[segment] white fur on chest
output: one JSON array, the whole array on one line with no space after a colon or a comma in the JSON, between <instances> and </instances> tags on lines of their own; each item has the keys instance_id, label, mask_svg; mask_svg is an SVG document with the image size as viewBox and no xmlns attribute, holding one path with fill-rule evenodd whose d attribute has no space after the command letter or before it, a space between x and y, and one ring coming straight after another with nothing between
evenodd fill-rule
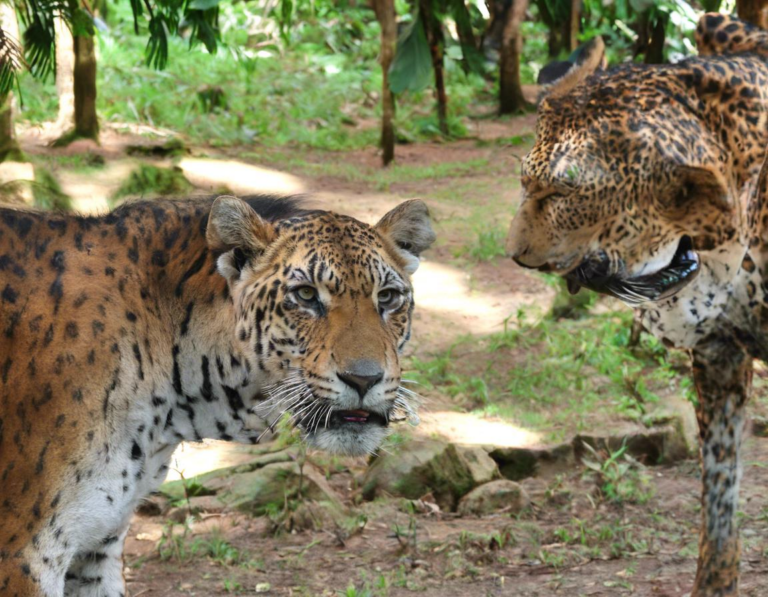
<instances>
[{"instance_id":1,"label":"white fur on chest","mask_svg":"<svg viewBox=\"0 0 768 597\"><path fill-rule=\"evenodd\" d=\"M748 283L756 283L759 289L758 271L747 272L740 266L746 251L741 244L735 243L729 247L701 254L701 269L696 279L674 296L663 301L644 303L639 309L643 325L652 333L677 348L688 349L695 347L700 341L716 330L720 319L725 318L741 324L746 309L752 300L747 294Z\"/></svg>"}]
</instances>

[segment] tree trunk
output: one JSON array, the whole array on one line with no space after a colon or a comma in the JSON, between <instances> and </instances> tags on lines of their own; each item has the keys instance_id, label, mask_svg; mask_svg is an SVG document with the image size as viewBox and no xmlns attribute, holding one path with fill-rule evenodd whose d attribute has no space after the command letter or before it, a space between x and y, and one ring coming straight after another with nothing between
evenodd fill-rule
<instances>
[{"instance_id":1,"label":"tree trunk","mask_svg":"<svg viewBox=\"0 0 768 597\"><path fill-rule=\"evenodd\" d=\"M578 47L579 43L578 37L580 32L580 28L582 7L582 0L571 0L568 27L564 38L564 42L569 51L572 52Z\"/></svg>"},{"instance_id":2,"label":"tree trunk","mask_svg":"<svg viewBox=\"0 0 768 597\"><path fill-rule=\"evenodd\" d=\"M764 29L768 29L768 0L737 0L736 5L737 13L740 19L747 21Z\"/></svg>"},{"instance_id":3,"label":"tree trunk","mask_svg":"<svg viewBox=\"0 0 768 597\"><path fill-rule=\"evenodd\" d=\"M60 17L55 17L56 69L56 87L58 99L58 113L56 125L61 134L71 130L74 119L74 85L73 81L74 63L74 52L72 35L68 26Z\"/></svg>"},{"instance_id":4,"label":"tree trunk","mask_svg":"<svg viewBox=\"0 0 768 597\"><path fill-rule=\"evenodd\" d=\"M373 0L374 9L381 29L381 41L380 60L382 71L382 119L381 142L383 166L389 165L394 160L395 138L394 124L395 106L395 98L389 87L388 73L395 54L397 38L396 19L394 0Z\"/></svg>"},{"instance_id":5,"label":"tree trunk","mask_svg":"<svg viewBox=\"0 0 768 597\"><path fill-rule=\"evenodd\" d=\"M667 14L659 13L658 18L651 31L646 51L644 60L646 64L662 64L664 61L664 56L665 32L668 19Z\"/></svg>"},{"instance_id":6,"label":"tree trunk","mask_svg":"<svg viewBox=\"0 0 768 597\"><path fill-rule=\"evenodd\" d=\"M420 12L431 54L435 79L435 84L437 100L438 123L440 131L445 136L449 135L447 116L447 96L445 88L444 71L444 38L441 24L434 14L432 8L432 0L420 0Z\"/></svg>"},{"instance_id":7,"label":"tree trunk","mask_svg":"<svg viewBox=\"0 0 768 597\"><path fill-rule=\"evenodd\" d=\"M562 37L561 33L555 25L548 27L548 56L554 59L558 58L562 49Z\"/></svg>"},{"instance_id":8,"label":"tree trunk","mask_svg":"<svg viewBox=\"0 0 768 597\"><path fill-rule=\"evenodd\" d=\"M97 71L94 36L78 36L73 37L74 55L75 59L74 70L74 133L76 137L98 140L99 127L96 110L96 100L97 96L96 79Z\"/></svg>"},{"instance_id":9,"label":"tree trunk","mask_svg":"<svg viewBox=\"0 0 768 597\"><path fill-rule=\"evenodd\" d=\"M520 30L528 5L528 0L514 0L513 6L509 11L503 34L500 62L500 114L513 114L524 110L528 105L523 95L520 79L520 58L522 51L522 36Z\"/></svg>"}]
</instances>

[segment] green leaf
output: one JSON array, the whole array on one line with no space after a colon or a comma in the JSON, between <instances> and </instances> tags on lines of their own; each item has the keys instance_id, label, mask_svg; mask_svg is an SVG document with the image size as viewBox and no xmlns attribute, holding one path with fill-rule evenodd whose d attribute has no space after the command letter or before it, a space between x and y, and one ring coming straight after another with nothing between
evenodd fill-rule
<instances>
[{"instance_id":1,"label":"green leaf","mask_svg":"<svg viewBox=\"0 0 768 597\"><path fill-rule=\"evenodd\" d=\"M465 72L473 72L484 75L485 69L484 59L481 52L475 47L465 41L473 39L471 17L467 6L463 0L452 0L451 15L455 21L458 34L459 34L460 46L463 59L461 65Z\"/></svg>"},{"instance_id":2,"label":"green leaf","mask_svg":"<svg viewBox=\"0 0 768 597\"><path fill-rule=\"evenodd\" d=\"M393 93L398 94L404 91L421 91L430 84L432 72L432 61L429 47L424 29L420 18L417 13L413 20L408 24L398 40L395 57L389 71L389 78L390 88Z\"/></svg>"},{"instance_id":3,"label":"green leaf","mask_svg":"<svg viewBox=\"0 0 768 597\"><path fill-rule=\"evenodd\" d=\"M150 34L146 50L146 64L160 70L164 69L167 63L168 53L168 39L169 33L165 15L157 13L150 19L148 29Z\"/></svg>"},{"instance_id":4,"label":"green leaf","mask_svg":"<svg viewBox=\"0 0 768 597\"><path fill-rule=\"evenodd\" d=\"M207 10L215 7L219 5L220 0L191 0L188 6L189 9L198 10Z\"/></svg>"},{"instance_id":5,"label":"green leaf","mask_svg":"<svg viewBox=\"0 0 768 597\"><path fill-rule=\"evenodd\" d=\"M17 75L23 64L22 51L14 39L6 35L5 31L0 28L0 97L4 100L6 94L12 90L13 86L16 82Z\"/></svg>"}]
</instances>

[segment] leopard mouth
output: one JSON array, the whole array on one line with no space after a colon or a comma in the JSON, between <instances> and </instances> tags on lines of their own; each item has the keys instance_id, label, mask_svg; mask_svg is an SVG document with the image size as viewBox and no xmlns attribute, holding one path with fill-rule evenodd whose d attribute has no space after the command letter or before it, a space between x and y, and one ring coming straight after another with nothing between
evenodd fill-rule
<instances>
[{"instance_id":1,"label":"leopard mouth","mask_svg":"<svg viewBox=\"0 0 768 597\"><path fill-rule=\"evenodd\" d=\"M327 428L332 430L342 428L340 427L358 426L361 428L368 426L373 426L388 427L389 421L387 417L375 412L359 409L361 410L342 410L334 411L331 416L328 423Z\"/></svg>"},{"instance_id":2,"label":"leopard mouth","mask_svg":"<svg viewBox=\"0 0 768 597\"><path fill-rule=\"evenodd\" d=\"M574 295L582 287L613 296L631 305L635 305L647 302L656 302L672 297L695 279L700 269L700 258L694 249L691 237L683 236L680 240L674 255L667 266L651 274L630 278L623 278L615 274L608 274L608 263L604 260L585 259L580 265L565 276L569 292Z\"/></svg>"}]
</instances>

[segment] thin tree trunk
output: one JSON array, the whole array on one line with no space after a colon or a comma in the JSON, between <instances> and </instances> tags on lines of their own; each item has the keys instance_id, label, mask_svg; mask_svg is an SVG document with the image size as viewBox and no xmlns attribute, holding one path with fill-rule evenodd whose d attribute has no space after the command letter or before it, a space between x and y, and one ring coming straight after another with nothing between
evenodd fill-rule
<instances>
[{"instance_id":1,"label":"thin tree trunk","mask_svg":"<svg viewBox=\"0 0 768 597\"><path fill-rule=\"evenodd\" d=\"M73 80L74 64L74 52L72 35L68 26L60 17L55 17L56 69L56 87L58 99L58 106L57 127L61 134L70 131L74 121L74 84Z\"/></svg>"},{"instance_id":2,"label":"thin tree trunk","mask_svg":"<svg viewBox=\"0 0 768 597\"><path fill-rule=\"evenodd\" d=\"M548 57L555 59L559 57L562 47L562 37L561 33L556 26L553 25L548 28Z\"/></svg>"},{"instance_id":3,"label":"thin tree trunk","mask_svg":"<svg viewBox=\"0 0 768 597\"><path fill-rule=\"evenodd\" d=\"M74 68L74 133L76 137L98 140L99 127L96 109L96 100L97 96L96 79L97 67L95 49L95 36L84 36L76 35L73 39L75 61Z\"/></svg>"},{"instance_id":4,"label":"thin tree trunk","mask_svg":"<svg viewBox=\"0 0 768 597\"><path fill-rule=\"evenodd\" d=\"M382 69L382 127L381 136L382 158L384 167L394 160L395 138L394 124L395 106L395 98L390 89L388 75L391 64L394 58L397 39L396 18L394 0L373 0L374 9L381 29L381 40L380 61Z\"/></svg>"},{"instance_id":5,"label":"thin tree trunk","mask_svg":"<svg viewBox=\"0 0 768 597\"><path fill-rule=\"evenodd\" d=\"M503 34L500 62L500 114L514 114L526 108L528 104L523 95L520 79L520 59L523 41L520 29L528 6L528 0L514 0L513 6L509 11Z\"/></svg>"},{"instance_id":6,"label":"thin tree trunk","mask_svg":"<svg viewBox=\"0 0 768 597\"><path fill-rule=\"evenodd\" d=\"M664 49L666 30L666 26L668 19L667 15L660 13L656 22L650 32L650 38L647 47L644 60L646 64L660 64L664 62Z\"/></svg>"},{"instance_id":7,"label":"thin tree trunk","mask_svg":"<svg viewBox=\"0 0 768 597\"><path fill-rule=\"evenodd\" d=\"M444 38L441 24L432 11L432 0L420 0L421 16L431 54L435 79L435 85L437 100L438 124L440 131L445 136L449 135L447 116L447 97L444 76Z\"/></svg>"},{"instance_id":8,"label":"thin tree trunk","mask_svg":"<svg viewBox=\"0 0 768 597\"><path fill-rule=\"evenodd\" d=\"M10 159L21 159L22 153L15 134L13 119L14 103L12 91L0 97L0 162ZM12 5L8 3L0 3L0 24L6 35L18 44L21 43L18 21L16 13Z\"/></svg>"},{"instance_id":9,"label":"thin tree trunk","mask_svg":"<svg viewBox=\"0 0 768 597\"><path fill-rule=\"evenodd\" d=\"M737 13L740 19L745 20L764 29L768 29L768 0L737 0L736 5Z\"/></svg>"},{"instance_id":10,"label":"thin tree trunk","mask_svg":"<svg viewBox=\"0 0 768 597\"><path fill-rule=\"evenodd\" d=\"M571 0L569 18L568 29L564 40L570 52L572 52L578 47L579 43L578 37L580 32L581 15L582 7L582 0Z\"/></svg>"}]
</instances>

